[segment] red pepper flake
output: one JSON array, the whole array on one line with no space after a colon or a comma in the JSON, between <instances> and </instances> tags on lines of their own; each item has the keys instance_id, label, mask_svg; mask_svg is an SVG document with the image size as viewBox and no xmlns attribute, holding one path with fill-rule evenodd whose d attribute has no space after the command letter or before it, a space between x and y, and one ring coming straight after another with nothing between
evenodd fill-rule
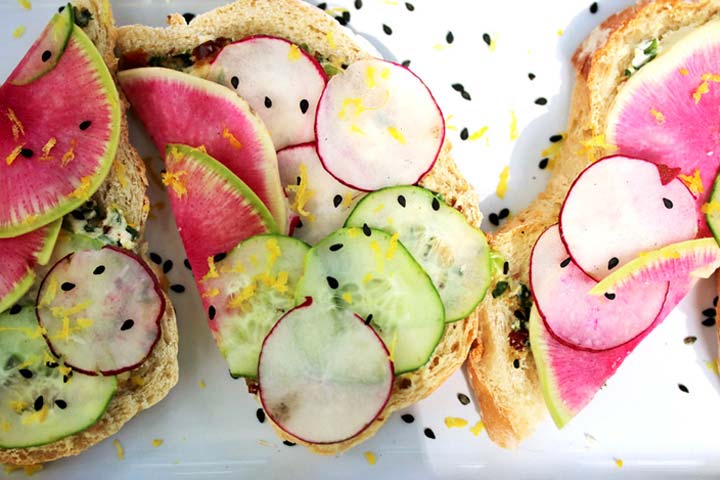
<instances>
[{"instance_id":1,"label":"red pepper flake","mask_svg":"<svg viewBox=\"0 0 720 480\"><path fill-rule=\"evenodd\" d=\"M215 40L210 40L203 43L196 47L192 52L192 56L197 60L204 60L209 62L213 60L222 49L225 46L231 42L231 40L225 37L221 37Z\"/></svg>"},{"instance_id":2,"label":"red pepper flake","mask_svg":"<svg viewBox=\"0 0 720 480\"><path fill-rule=\"evenodd\" d=\"M521 351L525 349L529 338L529 332L524 329L520 329L522 330L512 331L508 336L509 342L511 347L518 351Z\"/></svg>"}]
</instances>

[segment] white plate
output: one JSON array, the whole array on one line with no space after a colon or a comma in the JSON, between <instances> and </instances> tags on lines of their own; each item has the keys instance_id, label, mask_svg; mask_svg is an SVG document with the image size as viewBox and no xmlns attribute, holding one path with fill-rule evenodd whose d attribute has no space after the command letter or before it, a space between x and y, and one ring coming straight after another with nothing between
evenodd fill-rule
<instances>
[{"instance_id":1,"label":"white plate","mask_svg":"<svg viewBox=\"0 0 720 480\"><path fill-rule=\"evenodd\" d=\"M162 404L134 418L116 437L125 448L125 460L118 460L111 438L77 458L60 461L47 467L37 478L104 478L389 478L604 477L620 474L627 477L720 475L720 396L720 378L705 365L716 355L714 329L701 326L701 310L712 305L713 294L710 282L705 282L635 351L586 410L559 432L549 420L516 451L505 451L492 444L484 433L475 438L467 429L447 429L443 423L446 416L462 417L473 424L480 418L474 405L462 406L456 394L471 393L462 372L456 374L431 397L403 413L413 413L416 422L406 425L396 413L374 438L339 458L313 456L300 447L284 447L268 426L256 420L257 403L245 393L244 381L232 381L208 331L167 206L151 223L149 238L153 250L174 261L169 280L189 287L184 294L171 293L179 316L181 340L181 382ZM463 172L479 191L484 215L508 207L514 213L527 204L545 183L548 174L537 167L551 135L564 131L572 76L569 59L578 43L605 17L632 2L625 0L601 0L598 14L590 14L587 1L415 1L412 13L401 0L365 0L359 11L352 0L343 0L353 26L390 58L412 61L411 67L429 84L447 117L455 156ZM7 75L43 27L58 3L34 0L32 11L23 10L16 0L5 0L0 7L0 79ZM117 22L162 24L167 12L198 12L222 3L214 1L115 0ZM505 200L495 195L499 172L508 164L512 175ZM133 128L133 138L146 156L154 153L141 129ZM473 133L487 126L487 132L479 140L459 140L462 127ZM467 102L450 85L461 82L473 100ZM15 40L10 33L22 24L27 28L23 37ZM483 42L482 33L488 33L497 45L493 51ZM511 140L511 117L516 117L519 138ZM363 453L370 451L377 455L377 464L369 465ZM694 347L682 344L688 334L699 338ZM431 427L437 438L431 441L422 432ZM544 107L533 103L541 96L549 101ZM156 437L165 441L158 449L151 445ZM161 168L157 158L150 163L155 172ZM688 386L689 393L680 392L678 382ZM67 95L83 96L70 86ZM383 23L392 29L391 36L383 32ZM455 40L447 44L450 30Z\"/></svg>"}]
</instances>

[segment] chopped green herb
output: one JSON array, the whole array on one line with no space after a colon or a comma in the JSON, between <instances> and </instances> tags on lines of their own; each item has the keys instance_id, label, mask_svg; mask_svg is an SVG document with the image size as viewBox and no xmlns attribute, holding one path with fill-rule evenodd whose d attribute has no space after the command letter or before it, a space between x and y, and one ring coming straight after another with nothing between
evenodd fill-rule
<instances>
[{"instance_id":1,"label":"chopped green herb","mask_svg":"<svg viewBox=\"0 0 720 480\"><path fill-rule=\"evenodd\" d=\"M492 296L493 298L497 298L507 291L509 287L508 283L504 281L498 281L492 291Z\"/></svg>"}]
</instances>

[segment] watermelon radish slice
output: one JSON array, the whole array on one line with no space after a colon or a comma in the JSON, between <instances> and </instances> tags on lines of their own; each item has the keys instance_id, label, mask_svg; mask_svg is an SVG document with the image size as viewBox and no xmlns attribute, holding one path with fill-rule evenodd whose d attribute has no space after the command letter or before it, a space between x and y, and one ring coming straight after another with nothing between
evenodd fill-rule
<instances>
[{"instance_id":1,"label":"watermelon radish slice","mask_svg":"<svg viewBox=\"0 0 720 480\"><path fill-rule=\"evenodd\" d=\"M280 316L295 306L295 289L304 269L304 258L310 246L299 240L279 235L258 235L244 241L232 250L225 259L215 265L215 272L202 281L202 289L205 293L206 302L211 304L208 308L209 324L217 344L227 362L234 377L256 378L260 351L263 341Z\"/></svg>"},{"instance_id":2,"label":"watermelon radish slice","mask_svg":"<svg viewBox=\"0 0 720 480\"><path fill-rule=\"evenodd\" d=\"M548 330L560 341L573 348L592 350L607 350L623 344L635 338L649 327L662 309L668 289L667 280L650 283L632 282L619 289L605 291L605 295L591 296L587 292L596 285L595 281L580 270L570 259L560 237L558 225L550 226L538 239L531 254L530 275L531 289L538 312L543 319Z\"/></svg>"},{"instance_id":3,"label":"watermelon radish slice","mask_svg":"<svg viewBox=\"0 0 720 480\"><path fill-rule=\"evenodd\" d=\"M271 135L276 151L288 146L314 141L314 123L317 104L327 81L327 76L317 60L296 45L284 39L267 36L253 36L225 46L215 58L205 74L205 78L224 85L237 92L239 96L246 100L265 123Z\"/></svg>"},{"instance_id":4,"label":"watermelon radish slice","mask_svg":"<svg viewBox=\"0 0 720 480\"><path fill-rule=\"evenodd\" d=\"M7 83L0 87L0 198L0 238L14 237L38 229L80 206L95 192L107 174L117 151L120 129L120 102L114 82L102 58L92 43L80 28L73 28L68 40L55 33L70 13L63 13L64 20L54 20L36 46L59 56L63 45L67 41L64 51L53 68L45 72L33 63L38 51L33 46ZM12 81L24 81L39 76L29 84L15 85Z\"/></svg>"},{"instance_id":5,"label":"watermelon radish slice","mask_svg":"<svg viewBox=\"0 0 720 480\"><path fill-rule=\"evenodd\" d=\"M703 210L706 216L706 221L714 237L720 246L720 174L715 180L711 194L708 203L703 206Z\"/></svg>"},{"instance_id":6,"label":"watermelon radish slice","mask_svg":"<svg viewBox=\"0 0 720 480\"><path fill-rule=\"evenodd\" d=\"M149 67L124 71L118 74L120 84L140 119L147 129L159 151L164 153L168 144L175 143L204 148L207 153L226 167L249 187L271 212L278 227L284 232L287 220L286 205L279 177L276 154L271 138L264 124L247 103L230 90L213 82L169 69Z\"/></svg>"},{"instance_id":7,"label":"watermelon radish slice","mask_svg":"<svg viewBox=\"0 0 720 480\"><path fill-rule=\"evenodd\" d=\"M647 161L620 156L613 156L595 162L580 174L572 185L564 202L560 215L560 231L562 239L575 264L596 280L600 280L644 251L653 250L669 244L694 238L697 233L697 226L694 197L683 183L676 178L664 183L661 178L657 166Z\"/></svg>"},{"instance_id":8,"label":"watermelon radish slice","mask_svg":"<svg viewBox=\"0 0 720 480\"><path fill-rule=\"evenodd\" d=\"M259 365L260 398L265 412L285 432L308 443L319 444L337 443L356 436L368 427L382 412L391 394L393 383L393 368L388 351L373 329L366 325L362 318L347 311L337 312L333 315L325 308L315 303L308 297L305 302L282 317L267 336L263 345Z\"/></svg>"},{"instance_id":9,"label":"watermelon radish slice","mask_svg":"<svg viewBox=\"0 0 720 480\"><path fill-rule=\"evenodd\" d=\"M55 68L64 52L74 27L74 9L68 4L61 12L53 16L51 20L39 37L34 43L21 61L6 80L13 85L23 85L33 82Z\"/></svg>"},{"instance_id":10,"label":"watermelon radish slice","mask_svg":"<svg viewBox=\"0 0 720 480\"><path fill-rule=\"evenodd\" d=\"M218 255L226 254L245 239L263 233L277 233L277 228L269 211L254 192L227 168L201 150L181 145L169 144L167 148L165 162L167 170L162 179L168 187L168 193L181 238L197 284L201 288L201 281L209 271L210 261Z\"/></svg>"},{"instance_id":11,"label":"watermelon radish slice","mask_svg":"<svg viewBox=\"0 0 720 480\"><path fill-rule=\"evenodd\" d=\"M49 260L60 230L61 220L57 220L51 224L40 229L14 238L0 239L0 312L4 311L16 302L31 288L35 278L33 267L37 265L45 265Z\"/></svg>"},{"instance_id":12,"label":"watermelon radish slice","mask_svg":"<svg viewBox=\"0 0 720 480\"><path fill-rule=\"evenodd\" d=\"M298 216L292 235L311 244L315 244L334 231L342 227L346 219L358 201L364 196L364 192L350 188L339 182L324 169L317 154L314 142L281 149L277 154L281 179L284 188L288 197L291 209Z\"/></svg>"},{"instance_id":13,"label":"watermelon radish slice","mask_svg":"<svg viewBox=\"0 0 720 480\"><path fill-rule=\"evenodd\" d=\"M156 277L142 259L131 252L113 247L107 247L100 250L86 250L73 253L58 262L44 279L39 292L36 311L40 325L46 329L45 335L51 349L56 356L63 357L66 364L83 373L92 374L114 375L137 367L148 357L160 336L160 320L166 311L165 299Z\"/></svg>"},{"instance_id":14,"label":"watermelon radish slice","mask_svg":"<svg viewBox=\"0 0 720 480\"><path fill-rule=\"evenodd\" d=\"M442 146L445 134L444 116L430 91L418 77L405 67L378 59L356 61L344 71L332 77L322 95L317 110L316 126L317 150L324 166L339 181L359 190L371 191L390 186L416 183L433 167Z\"/></svg>"},{"instance_id":15,"label":"watermelon radish slice","mask_svg":"<svg viewBox=\"0 0 720 480\"><path fill-rule=\"evenodd\" d=\"M700 182L694 181L698 215L708 196L710 187L717 174L720 163L720 154L717 150L718 128L718 107L720 103L720 86L717 82L717 60L720 56L720 22L714 21L694 29L628 79L617 95L607 117L606 137L608 142L617 146L620 153L644 159L673 168L679 168L682 175L691 178L698 172ZM704 215L699 215L701 235L708 235Z\"/></svg>"}]
</instances>

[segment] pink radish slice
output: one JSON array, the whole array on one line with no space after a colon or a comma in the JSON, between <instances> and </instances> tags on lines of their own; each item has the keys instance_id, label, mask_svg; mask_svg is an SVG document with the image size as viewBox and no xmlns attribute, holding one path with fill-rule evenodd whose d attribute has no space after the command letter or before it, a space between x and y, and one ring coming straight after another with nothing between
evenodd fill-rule
<instances>
[{"instance_id":1,"label":"pink radish slice","mask_svg":"<svg viewBox=\"0 0 720 480\"><path fill-rule=\"evenodd\" d=\"M673 168L679 168L682 175L692 176L698 170L703 192L697 191L696 197L698 220L702 236L709 235L704 215L700 213L701 206L706 202L720 165L720 153L718 149L719 127L720 85L717 81L718 63L720 56L720 22L714 21L694 29L630 77L618 93L608 114L606 134L608 142L617 146L620 153L644 159Z\"/></svg>"},{"instance_id":2,"label":"pink radish slice","mask_svg":"<svg viewBox=\"0 0 720 480\"><path fill-rule=\"evenodd\" d=\"M318 153L326 170L341 182L359 190L371 191L390 186L416 183L432 168L439 154L445 135L444 117L430 91L418 77L405 67L377 59L356 61L344 71L331 78L319 102L315 127Z\"/></svg>"},{"instance_id":3,"label":"pink radish slice","mask_svg":"<svg viewBox=\"0 0 720 480\"><path fill-rule=\"evenodd\" d=\"M40 325L46 329L46 338L51 349L56 356L63 357L66 364L83 373L113 375L135 368L147 358L160 336L160 321L165 311L165 300L155 276L143 260L131 252L110 247L99 250L84 250L69 255L58 262L46 276L40 288L37 305L37 314Z\"/></svg>"},{"instance_id":4,"label":"pink radish slice","mask_svg":"<svg viewBox=\"0 0 720 480\"><path fill-rule=\"evenodd\" d=\"M663 184L657 166L648 161L613 155L591 165L579 175L571 187L560 213L560 231L562 239L573 261L585 272L596 280L600 280L641 253L695 237L697 233L697 224L694 198L688 189L678 178Z\"/></svg>"},{"instance_id":5,"label":"pink radish slice","mask_svg":"<svg viewBox=\"0 0 720 480\"><path fill-rule=\"evenodd\" d=\"M601 296L595 296L587 293L597 284L572 262L561 240L558 226L554 225L546 230L537 240L531 256L530 275L531 288L538 310L549 330L561 341L575 348L599 351L614 348L635 338L651 325L663 306L668 289L667 281L648 283L635 282Z\"/></svg>"},{"instance_id":6,"label":"pink radish slice","mask_svg":"<svg viewBox=\"0 0 720 480\"><path fill-rule=\"evenodd\" d=\"M304 303L289 312L279 320L265 339L259 361L260 398L266 413L285 432L308 443L323 444L340 442L356 436L368 427L384 409L392 390L394 369L389 353L381 339L360 317L347 311L330 313L327 308L314 303L308 296Z\"/></svg>"},{"instance_id":7,"label":"pink radish slice","mask_svg":"<svg viewBox=\"0 0 720 480\"><path fill-rule=\"evenodd\" d=\"M281 181L290 201L290 205L296 218L292 235L313 245L341 227L356 204L366 193L348 187L339 182L324 169L317 154L314 142L286 148L278 152L278 159Z\"/></svg>"},{"instance_id":8,"label":"pink radish slice","mask_svg":"<svg viewBox=\"0 0 720 480\"><path fill-rule=\"evenodd\" d=\"M247 101L264 122L270 133L276 150L292 145L314 141L314 123L317 104L327 81L327 76L317 60L296 45L286 40L268 36L253 36L225 46L213 61L205 75L207 79L225 85Z\"/></svg>"}]
</instances>

